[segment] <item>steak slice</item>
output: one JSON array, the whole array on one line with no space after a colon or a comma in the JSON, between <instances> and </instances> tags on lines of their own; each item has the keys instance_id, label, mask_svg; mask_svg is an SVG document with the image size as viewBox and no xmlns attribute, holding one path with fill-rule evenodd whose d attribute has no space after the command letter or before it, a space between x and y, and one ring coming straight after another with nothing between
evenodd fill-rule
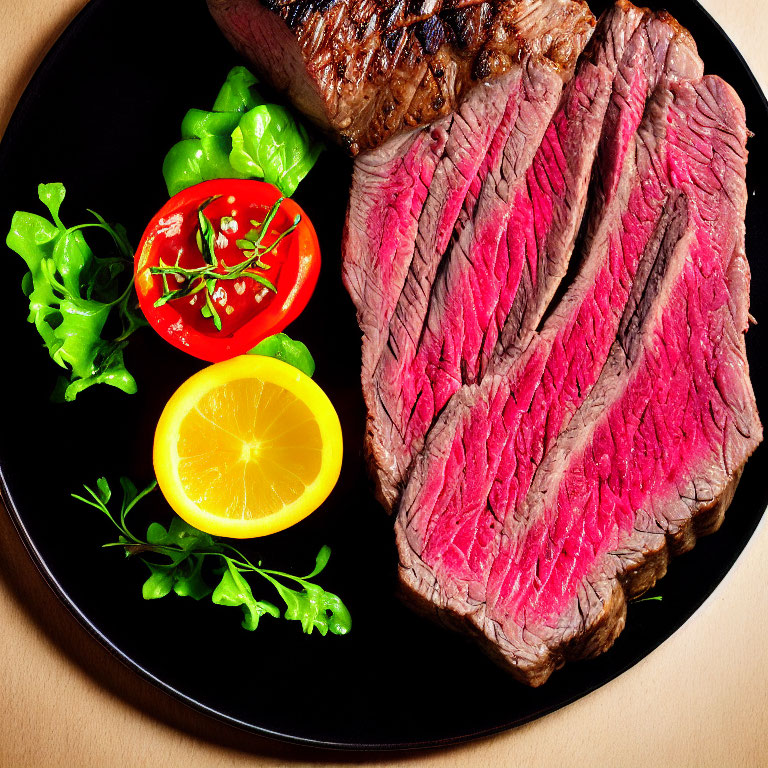
<instances>
[{"instance_id":1,"label":"steak slice","mask_svg":"<svg viewBox=\"0 0 768 768\"><path fill-rule=\"evenodd\" d=\"M743 255L746 141L743 109L734 93L717 78L662 85L651 101L636 138L636 161L624 161L616 200L625 199L623 247L610 247L612 270L626 271L625 257L644 220L655 223L636 270L608 286L596 279L591 322L573 324L562 345L561 365L585 371L584 352L593 356L596 327L621 304L626 305L608 361L574 418L548 431L561 414L543 407L580 401L580 376L575 376L576 396L562 388L536 408L535 395L551 389L559 368L509 385L509 377L489 375L483 387L470 391L453 416L446 411L413 471L396 525L403 583L417 602L481 636L489 651L523 681L537 686L567 659L598 653L610 646L624 624L625 597L645 588L664 572L667 553L691 547L696 534L717 526L745 461L762 437L748 374L743 337L747 325L748 269ZM528 469L527 457L537 470L532 482L520 482L520 467ZM613 294L626 279L628 296L614 304ZM536 446L552 448L536 462ZM570 303L567 294L550 321ZM626 191L626 180L634 180L635 191ZM517 426L528 419L529 431Z\"/></svg>"},{"instance_id":2,"label":"steak slice","mask_svg":"<svg viewBox=\"0 0 768 768\"><path fill-rule=\"evenodd\" d=\"M435 170L445 151L451 119L446 118L432 126L430 130L420 130L394 138L374 152L362 154L355 163L343 240L342 278L357 310L358 321L363 334L362 357L364 370L374 366L386 341L386 331L405 282L419 235L419 225Z\"/></svg>"},{"instance_id":3,"label":"steak slice","mask_svg":"<svg viewBox=\"0 0 768 768\"><path fill-rule=\"evenodd\" d=\"M411 301L411 315L417 318L426 312L426 299L439 262L450 241L455 226L462 226L458 216L478 175L486 173L482 168L499 156L520 103L522 70L517 67L513 72L474 92L454 115L404 137L395 137L378 149L361 155L356 160L344 233L342 277L358 311L358 321L363 332L362 351L362 372L363 390L369 409L377 408L376 394L371 387L372 375L388 341L388 327L398 306ZM383 466L387 461L379 456L375 462Z\"/></svg>"},{"instance_id":4,"label":"steak slice","mask_svg":"<svg viewBox=\"0 0 768 768\"><path fill-rule=\"evenodd\" d=\"M228 39L278 90L286 92L294 104L322 127L335 135L353 153L378 146L391 135L432 122L452 112L477 84L485 82L516 67L520 59L529 54L544 56L563 71L571 71L595 24L585 0L361 0L208 0L210 11Z\"/></svg>"},{"instance_id":5,"label":"steak slice","mask_svg":"<svg viewBox=\"0 0 768 768\"><path fill-rule=\"evenodd\" d=\"M451 246L431 251L427 260L416 252L385 336L385 343L374 369L363 366L362 377L368 412L366 441L379 497L386 508L392 509L399 496L403 475L412 457L411 440L424 437L412 428L409 418L417 401L412 395L412 384L406 380L419 363L413 358L423 346L429 314L450 264L467 257L458 254L455 244L468 235L471 240L479 220L490 220L491 227L501 228L508 215L516 180L527 168L559 101L563 87L560 74L528 60L523 67L521 76L495 81L500 96L506 96L507 109L499 130L503 137L498 157L480 167L475 188L481 188L476 200L469 185L459 201ZM452 380L449 373L434 384L444 389L446 400L460 383ZM495 286L489 286L490 291L504 289L504 280L501 274ZM430 191L442 198L443 192L439 185L433 185ZM473 137L468 135L464 138L473 146ZM403 385L410 388L405 393L399 390ZM499 97L494 103L504 103Z\"/></svg>"},{"instance_id":6,"label":"steak slice","mask_svg":"<svg viewBox=\"0 0 768 768\"><path fill-rule=\"evenodd\" d=\"M479 196L469 194L453 243L430 281L414 281L414 289L403 291L389 326L388 339L374 371L363 365L363 380L369 414L367 439L380 499L389 508L394 506L413 456L421 450L424 438L434 419L461 385L481 380L503 326L526 315L530 333L566 269L585 207L589 179L614 78L628 42L643 17L641 10L618 6L602 20L577 71L561 100L559 82L550 69L529 60L523 80L524 91L500 163L489 162L486 175L478 176Z\"/></svg>"}]
</instances>

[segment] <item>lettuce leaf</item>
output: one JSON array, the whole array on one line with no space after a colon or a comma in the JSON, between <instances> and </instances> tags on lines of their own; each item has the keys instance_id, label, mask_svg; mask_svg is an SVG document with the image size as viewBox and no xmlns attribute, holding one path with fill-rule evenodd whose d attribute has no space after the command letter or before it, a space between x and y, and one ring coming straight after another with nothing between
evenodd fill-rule
<instances>
[{"instance_id":1,"label":"lettuce leaf","mask_svg":"<svg viewBox=\"0 0 768 768\"><path fill-rule=\"evenodd\" d=\"M258 178L273 184L286 196L292 195L300 182L312 168L322 148L321 144L310 137L305 127L284 107L265 103L257 88L257 79L245 67L235 67L229 73L215 101L212 111L190 109L183 119L181 129L182 139L170 149L164 160L163 171L169 196L195 184L216 178Z\"/></svg>"}]
</instances>

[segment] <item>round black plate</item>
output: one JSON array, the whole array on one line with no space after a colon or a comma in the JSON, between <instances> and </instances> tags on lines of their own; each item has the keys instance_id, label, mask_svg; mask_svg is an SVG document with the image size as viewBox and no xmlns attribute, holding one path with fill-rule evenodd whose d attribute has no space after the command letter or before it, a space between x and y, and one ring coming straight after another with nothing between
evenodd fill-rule
<instances>
[{"instance_id":1,"label":"round black plate","mask_svg":"<svg viewBox=\"0 0 768 768\"><path fill-rule=\"evenodd\" d=\"M296 195L318 228L325 264L316 294L290 333L308 344L319 364L316 378L338 408L345 435L346 456L341 481L325 507L294 529L244 547L251 556L294 573L310 568L320 544L329 543L334 553L320 583L343 596L355 620L348 637L303 635L296 623L265 619L256 634L239 628L239 612L175 597L146 603L139 594L145 568L99 546L114 537L109 522L68 496L102 474L115 481L124 473L142 483L150 480L153 427L168 396L202 364L173 349L148 329L133 338L125 357L140 386L132 398L103 386L84 392L74 404L54 405L47 400L58 373L30 324L19 284L24 271L21 259L5 251L5 288L0 310L4 339L0 393L7 412L23 415L23 429L2 431L0 450L4 499L30 552L61 599L99 640L146 678L200 710L258 733L315 745L360 748L394 748L446 744L509 728L554 710L600 686L640 660L682 625L719 583L745 545L768 502L765 448L751 459L723 528L676 562L658 588L664 601L631 605L626 628L613 649L596 660L568 665L537 691L515 683L461 637L418 618L393 597L396 561L391 522L372 499L361 451L365 415L359 386L359 333L353 308L340 282L339 248L350 170L349 160L328 151ZM7 228L14 209L43 212L36 199L37 182L61 180L69 190L62 214L68 223L84 222L86 206L126 226L134 243L166 195L160 170L164 153L178 138L181 119L188 106L208 107L229 68L238 62L199 0L138 0L128 3L93 0L53 48L22 99L0 148L0 223ZM759 88L732 44L707 14L692 0L669 0L668 9L693 32L709 71L726 77L745 101L750 129L748 253L759 255L768 236L768 109ZM758 403L766 402L768 325L761 323L747 335ZM768 291L768 264L753 258L753 304L759 317ZM134 516L137 530L170 514L157 493Z\"/></svg>"}]
</instances>

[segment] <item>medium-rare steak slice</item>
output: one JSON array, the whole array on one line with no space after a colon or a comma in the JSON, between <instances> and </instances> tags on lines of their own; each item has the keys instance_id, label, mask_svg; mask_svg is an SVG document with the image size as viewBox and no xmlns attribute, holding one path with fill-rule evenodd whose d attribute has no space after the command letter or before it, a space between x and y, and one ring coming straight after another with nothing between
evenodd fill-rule
<instances>
[{"instance_id":1,"label":"medium-rare steak slice","mask_svg":"<svg viewBox=\"0 0 768 768\"><path fill-rule=\"evenodd\" d=\"M454 110L475 86L512 70L525 55L543 55L565 71L571 71L594 26L594 18L584 0L371 0L208 0L212 15L234 47L253 62L257 70L322 127L337 135L353 154L377 146L393 134L435 121Z\"/></svg>"},{"instance_id":2,"label":"medium-rare steak slice","mask_svg":"<svg viewBox=\"0 0 768 768\"><path fill-rule=\"evenodd\" d=\"M509 440L507 420L529 388L543 392L556 375L520 382L519 388L505 391L503 377L488 375L485 393L451 420L447 410L414 469L397 523L403 582L416 598L483 637L490 651L524 681L538 685L567 659L598 653L610 645L624 625L625 597L649 586L665 569L668 543L672 552L690 547L697 533L717 525L744 463L762 437L748 375L743 336L747 326L748 269L743 255L746 141L743 109L734 93L716 77L670 85L652 100L637 135L637 161L623 164L622 178L630 167L640 186L625 199L624 227L639 236L643 220L655 222L632 282L630 273L618 337L599 379L576 414L541 461L529 492L507 481L518 460L548 441L546 429L526 446L517 427ZM613 294L596 279L592 320L573 326L562 348L561 365L583 367L596 327L613 308ZM613 269L622 272L631 238L611 247ZM560 415L531 406L524 417L544 425ZM489 465L501 485L487 492ZM553 402L574 397L562 389ZM661 199L662 215L650 213ZM556 313L569 303L567 294Z\"/></svg>"},{"instance_id":3,"label":"medium-rare steak slice","mask_svg":"<svg viewBox=\"0 0 768 768\"><path fill-rule=\"evenodd\" d=\"M507 165L516 161L518 154L527 152L530 158L559 99L567 73L554 69L550 61L538 57L535 64L528 60L482 88L475 89L453 115L405 137L394 137L376 150L361 154L356 160L344 237L343 280L356 306L362 332L362 389L370 412L380 418L369 418L369 431L379 427L387 405L380 402L373 382L377 364L385 349L399 343L389 330L390 323L404 333L423 324L437 270L449 245L473 221L480 194L488 175L498 175L505 155ZM379 497L387 507L396 501L388 489L396 487L387 474L395 470L389 452L377 452L387 444L369 433L365 443L374 473L381 473L376 486L386 492ZM529 144L523 140L531 130L538 133ZM507 147L512 131L517 131L515 143Z\"/></svg>"},{"instance_id":4,"label":"medium-rare steak slice","mask_svg":"<svg viewBox=\"0 0 768 768\"><path fill-rule=\"evenodd\" d=\"M442 248L430 250L427 260L416 251L384 339L385 343L374 367L362 366L363 389L368 409L366 445L379 497L386 508L393 509L399 496L403 474L412 460L411 441L423 438L423 432L411 427L410 418L419 399L414 394L413 374L425 361L414 361L414 357L423 346L432 308L442 298L439 287L453 264L461 260L467 265L468 256L457 253L459 243L467 237L472 240L479 222L484 222L486 236L498 238L512 204L517 183L529 165L561 97L563 84L559 74L547 66L527 59L520 76L508 81L504 77L493 84L509 105L499 129L503 137L496 161L485 163L479 172L475 188L479 187L479 198L474 198L473 189L465 188L455 212L453 239ZM461 374L457 367L431 381L446 401L461 382L451 377ZM506 276L500 273L486 288L491 295L505 289ZM430 189L442 197L440 185ZM473 136L465 138L473 146ZM442 231L451 234L450 226ZM462 110L472 101L472 96Z\"/></svg>"},{"instance_id":5,"label":"medium-rare steak slice","mask_svg":"<svg viewBox=\"0 0 768 768\"><path fill-rule=\"evenodd\" d=\"M386 330L405 282L419 235L419 225L435 170L445 151L451 119L445 118L432 126L430 130L420 130L391 139L376 151L363 154L356 160L344 233L342 273L344 283L355 305L363 339L362 352L363 368L374 366L386 341Z\"/></svg>"},{"instance_id":6,"label":"medium-rare steak slice","mask_svg":"<svg viewBox=\"0 0 768 768\"><path fill-rule=\"evenodd\" d=\"M561 99L558 77L535 60L527 62L523 83L525 89L500 163L489 163L486 174L478 177L480 192L468 197L454 241L429 281L409 279L390 322L388 337L374 370L364 360L363 379L369 414L367 441L380 498L387 507L393 507L414 454L419 452L431 423L460 385L480 381L502 328L513 319L535 325L566 269L584 210L592 164L617 70L628 43L644 14L637 8L618 6L602 19L578 68Z\"/></svg>"},{"instance_id":7,"label":"medium-rare steak slice","mask_svg":"<svg viewBox=\"0 0 768 768\"><path fill-rule=\"evenodd\" d=\"M476 89L455 114L406 136L394 137L377 150L359 155L355 163L344 235L342 277L356 307L362 333L362 378L364 395L369 408L377 407L376 395L371 386L372 374L388 340L388 327L399 304L407 297L413 302L411 315L419 317L418 301L423 298L422 316L426 311L426 301L436 269L459 221L460 208L472 197L471 187L500 154L520 106L523 73L520 67L482 89ZM380 464L386 460L381 456L375 463Z\"/></svg>"}]
</instances>

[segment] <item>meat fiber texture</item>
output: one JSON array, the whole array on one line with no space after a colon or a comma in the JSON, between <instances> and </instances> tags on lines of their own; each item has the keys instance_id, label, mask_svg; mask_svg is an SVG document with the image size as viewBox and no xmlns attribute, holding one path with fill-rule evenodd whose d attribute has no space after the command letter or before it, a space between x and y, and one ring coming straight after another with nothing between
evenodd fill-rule
<instances>
[{"instance_id":1,"label":"meat fiber texture","mask_svg":"<svg viewBox=\"0 0 768 768\"><path fill-rule=\"evenodd\" d=\"M747 459L763 437L747 367L744 337L748 325L749 271L744 252L746 129L743 107L733 90L718 78L705 76L691 36L666 13L649 13L622 1L605 14L567 86L558 85L534 55L497 81L488 100L473 92L456 114L357 159L348 219L344 274L363 327L363 390L369 410L367 444L381 500L396 512L401 584L418 608L477 636L491 655L522 681L537 686L568 659L594 655L609 647L624 625L627 599L651 586L665 572L668 556L691 548L697 535L717 529Z\"/></svg>"},{"instance_id":2,"label":"meat fiber texture","mask_svg":"<svg viewBox=\"0 0 768 768\"><path fill-rule=\"evenodd\" d=\"M553 66L569 73L593 28L595 19L583 0L363 0L207 0L212 15L234 47L252 62L259 74L288 95L292 102L354 153L378 146L390 136L431 122L454 111L476 85L486 83L516 67L527 54L545 56Z\"/></svg>"}]
</instances>

